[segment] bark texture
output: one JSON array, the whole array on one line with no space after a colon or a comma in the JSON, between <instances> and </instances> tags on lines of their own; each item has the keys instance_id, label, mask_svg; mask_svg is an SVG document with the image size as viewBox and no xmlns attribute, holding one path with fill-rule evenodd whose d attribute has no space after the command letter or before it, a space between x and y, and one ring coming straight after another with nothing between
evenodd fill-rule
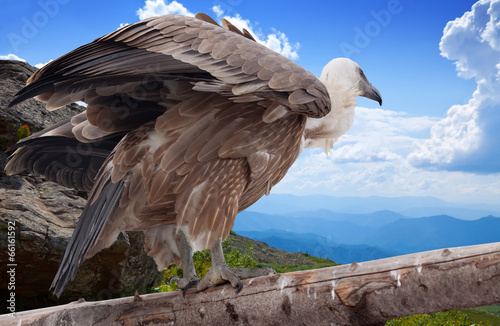
<instances>
[{"instance_id":1,"label":"bark texture","mask_svg":"<svg viewBox=\"0 0 500 326\"><path fill-rule=\"evenodd\" d=\"M235 294L234 289L228 285L210 288L200 293L189 291L184 299L180 292L153 294L94 302L82 302L14 314L13 318L6 315L0 316L0 325L64 325L72 324L85 325L383 325L388 319L420 313L429 313L452 309L494 304L500 302L500 243L481 245L431 251L356 264L261 277L244 281L244 287L240 294Z\"/></svg>"}]
</instances>

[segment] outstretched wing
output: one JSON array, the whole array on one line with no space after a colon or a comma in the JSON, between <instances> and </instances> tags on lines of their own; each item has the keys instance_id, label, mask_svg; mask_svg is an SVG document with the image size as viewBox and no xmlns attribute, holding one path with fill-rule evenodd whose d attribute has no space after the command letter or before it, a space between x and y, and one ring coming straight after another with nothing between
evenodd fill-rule
<instances>
[{"instance_id":1,"label":"outstretched wing","mask_svg":"<svg viewBox=\"0 0 500 326\"><path fill-rule=\"evenodd\" d=\"M88 104L87 115L91 125L98 125L100 117L115 118L114 126L100 129L111 131L123 128L148 112L170 107L192 96L192 92L197 90L220 92L237 101L258 101L265 99L285 107L292 112L317 118L326 115L330 108L330 101L325 87L315 76L292 61L236 32L233 25L228 25L227 30L213 23L196 18L172 15L165 15L144 20L135 24L126 26L77 49L46 65L30 78L27 85L14 100L13 104L34 96L46 101L49 109L54 109L75 101L83 101ZM128 112L117 110L129 102Z\"/></svg>"},{"instance_id":2,"label":"outstretched wing","mask_svg":"<svg viewBox=\"0 0 500 326\"><path fill-rule=\"evenodd\" d=\"M11 104L15 104L34 96L47 102L47 109L56 109L71 102L82 101L87 103L87 113L57 128L46 132L45 136L69 138L56 140L64 144L73 141L77 144L109 144L122 140L123 135L157 118L174 107L179 109L182 114L166 115L180 118L176 123L186 123L196 116L205 116L204 123L222 107L246 108L254 111L261 124L272 123L292 113L317 118L325 116L330 111L330 100L325 86L312 74L290 60L257 43L247 31L241 32L227 21L223 21L224 29L204 14L194 18L172 15L167 15L147 19L120 29L79 48L49 63L33 75ZM111 167L112 171L106 171L107 165L103 162L89 200L70 242L53 285L59 295L67 282L74 276L81 262L89 254L111 216L120 205L122 193L133 193L126 187L134 187L134 181L126 178L128 171L141 151L131 151L125 155L123 168ZM217 127L209 128L213 135L195 133L198 139L175 156L170 156L161 162L162 169L188 169L186 162L192 159L203 161L218 155L222 157L247 156L253 177L275 162L265 152L256 156L238 147L242 138L253 148L261 135L248 136L252 131L244 129L256 121L239 119L238 124L245 124L245 128L234 129L234 136L218 132ZM11 164L13 172L23 168L41 171L50 158L36 153L49 140L39 136L20 144ZM206 97L222 101L219 108L208 103L208 108L203 106L199 100L205 92ZM89 166L97 163L97 159L94 155L84 162ZM175 140L176 147L188 140L186 135ZM173 124L158 119L156 128ZM97 153L110 150L99 145ZM55 156L54 150L49 147L45 150ZM187 108L192 101L200 102ZM138 150L142 146L132 146Z\"/></svg>"}]
</instances>

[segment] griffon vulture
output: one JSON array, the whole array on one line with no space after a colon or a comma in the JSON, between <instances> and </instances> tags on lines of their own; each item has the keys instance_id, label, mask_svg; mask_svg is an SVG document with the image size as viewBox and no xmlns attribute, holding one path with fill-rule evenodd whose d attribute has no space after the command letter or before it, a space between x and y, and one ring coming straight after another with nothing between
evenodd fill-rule
<instances>
[{"instance_id":1,"label":"griffon vulture","mask_svg":"<svg viewBox=\"0 0 500 326\"><path fill-rule=\"evenodd\" d=\"M327 152L336 139L352 126L356 96L363 96L382 103L380 93L367 79L360 67L349 59L336 59L327 64L319 79L292 61L257 43L246 29L242 32L224 19L222 27L205 14L198 14L196 18L173 15L153 17L119 29L54 60L32 75L26 85L16 96L11 106L33 96L45 102L50 111L72 102L83 101L88 105L86 111L24 139L19 143L6 168L11 175L25 170L41 174L62 185L90 191L89 199L72 236L52 285L59 297L68 281L74 277L82 261L112 244L122 230L141 230L146 234L145 248L161 270L173 262L182 265L184 273L177 285L185 290L194 285L198 290L228 281L240 291L242 278L268 274L270 269L251 270L232 269L225 264L221 244L232 228L236 214L250 206L281 180L304 147L324 147ZM203 279L197 278L192 259L193 251L211 249L213 267Z\"/></svg>"}]
</instances>

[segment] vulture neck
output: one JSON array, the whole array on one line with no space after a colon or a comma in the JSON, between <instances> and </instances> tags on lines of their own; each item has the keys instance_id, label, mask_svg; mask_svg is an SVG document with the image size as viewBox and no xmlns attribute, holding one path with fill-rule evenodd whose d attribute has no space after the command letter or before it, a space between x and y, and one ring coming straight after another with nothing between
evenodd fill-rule
<instances>
[{"instance_id":1,"label":"vulture neck","mask_svg":"<svg viewBox=\"0 0 500 326\"><path fill-rule=\"evenodd\" d=\"M304 133L304 140L303 144L305 148L323 148L326 154L328 154L339 137L349 130L353 123L354 119L354 109L356 105L356 86L346 87L340 83L333 81L327 82L319 78L327 87L331 101L331 111L324 117L317 119L308 117Z\"/></svg>"}]
</instances>

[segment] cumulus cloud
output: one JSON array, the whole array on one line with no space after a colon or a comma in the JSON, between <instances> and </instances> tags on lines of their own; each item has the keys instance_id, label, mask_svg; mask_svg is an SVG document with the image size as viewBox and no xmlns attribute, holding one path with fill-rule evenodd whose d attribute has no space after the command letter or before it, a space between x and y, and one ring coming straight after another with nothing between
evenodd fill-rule
<instances>
[{"instance_id":1,"label":"cumulus cloud","mask_svg":"<svg viewBox=\"0 0 500 326\"><path fill-rule=\"evenodd\" d=\"M235 12L230 15L219 5L214 5L212 9L220 23L222 18L225 18L241 30L244 28L250 32L258 42L290 59L295 60L299 58L297 51L301 45L297 42L295 43L291 43L285 33L272 28L272 32L268 34L263 33L261 29L256 28L257 24L255 23L251 23L250 20L242 18L242 16ZM166 2L163 0L146 0L144 7L138 10L137 14L141 20L147 18L160 15L169 14L175 14L189 16L195 16L184 5L176 1Z\"/></svg>"},{"instance_id":2,"label":"cumulus cloud","mask_svg":"<svg viewBox=\"0 0 500 326\"><path fill-rule=\"evenodd\" d=\"M349 132L342 136L334 146L332 153L327 157L321 149L305 149L282 181L273 188L273 193L290 193L306 195L325 194L340 196L371 196L375 194L381 196L435 196L449 201L472 202L498 202L500 175L480 175L455 171L437 171L418 168L408 162L407 157L422 140L429 137L431 127L441 119L427 116L413 117L403 112L357 107L354 125Z\"/></svg>"},{"instance_id":3,"label":"cumulus cloud","mask_svg":"<svg viewBox=\"0 0 500 326\"><path fill-rule=\"evenodd\" d=\"M188 10L180 3L176 1L173 1L167 4L164 0L146 0L144 7L138 10L137 14L141 20L147 18L161 15L170 14L174 14L188 16L194 17L194 14Z\"/></svg>"},{"instance_id":4,"label":"cumulus cloud","mask_svg":"<svg viewBox=\"0 0 500 326\"><path fill-rule=\"evenodd\" d=\"M23 59L14 54L9 54L7 55L0 55L0 60L13 60L25 62L27 61ZM48 63L52 61L51 59L49 62L45 63L39 63L34 65L35 67L39 69L41 68Z\"/></svg>"},{"instance_id":5,"label":"cumulus cloud","mask_svg":"<svg viewBox=\"0 0 500 326\"><path fill-rule=\"evenodd\" d=\"M306 150L290 170L283 181L277 186L276 191L288 192L292 189L298 192L327 193L342 190L344 195L362 194L366 195L374 192L384 195L399 195L406 190L413 192L428 186L430 178L419 176L413 180L409 177L419 170L409 165L405 156L412 151L422 135L426 135L431 126L439 119L425 116L417 117L408 116L405 112L357 107L354 125L348 133L342 136L334 146L332 153L328 157L320 149Z\"/></svg>"},{"instance_id":6,"label":"cumulus cloud","mask_svg":"<svg viewBox=\"0 0 500 326\"><path fill-rule=\"evenodd\" d=\"M54 60L49 60L49 61L45 63L41 63L35 64L35 67L39 69L41 68L52 61Z\"/></svg>"},{"instance_id":7,"label":"cumulus cloud","mask_svg":"<svg viewBox=\"0 0 500 326\"><path fill-rule=\"evenodd\" d=\"M415 166L423 168L443 169L474 172L479 173L493 173L500 172L500 124L500 0L481 0L474 4L469 12L447 24L444 30L440 45L441 54L450 60L454 60L459 76L466 78L474 78L477 83L477 88L468 103L463 105L454 105L447 111L447 116L432 127L430 138L420 143L417 150L408 156L409 162Z\"/></svg>"},{"instance_id":8,"label":"cumulus cloud","mask_svg":"<svg viewBox=\"0 0 500 326\"><path fill-rule=\"evenodd\" d=\"M364 162L391 161L401 161L410 153L415 149L415 144L419 142L421 138L428 134L428 130L438 121L438 119L426 116L414 117L409 116L404 112L400 112L389 110L356 107L356 118L353 126L349 132L341 137L335 145L331 157L333 163Z\"/></svg>"},{"instance_id":9,"label":"cumulus cloud","mask_svg":"<svg viewBox=\"0 0 500 326\"><path fill-rule=\"evenodd\" d=\"M212 6L212 11L215 13L219 21L223 18L229 21L241 30L244 28L252 34L258 43L262 44L274 51L279 53L284 56L293 60L297 60L299 57L297 52L301 45L297 42L293 44L289 41L288 37L282 32L273 28L271 34L264 34L261 29L256 28L256 24L252 24L248 19L244 19L237 13L232 16L224 14L225 12L220 5Z\"/></svg>"},{"instance_id":10,"label":"cumulus cloud","mask_svg":"<svg viewBox=\"0 0 500 326\"><path fill-rule=\"evenodd\" d=\"M13 60L25 62L27 61L23 59L14 54L8 54L6 55L0 55L0 60Z\"/></svg>"}]
</instances>

